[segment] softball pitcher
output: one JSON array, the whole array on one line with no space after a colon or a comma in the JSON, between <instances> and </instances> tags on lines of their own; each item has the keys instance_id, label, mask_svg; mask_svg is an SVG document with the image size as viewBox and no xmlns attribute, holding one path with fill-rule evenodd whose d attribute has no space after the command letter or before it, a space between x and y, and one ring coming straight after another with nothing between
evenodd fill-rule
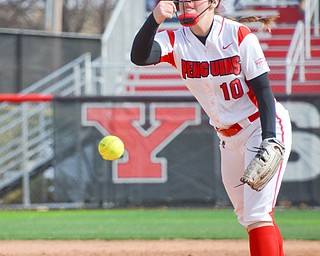
<instances>
[{"instance_id":1,"label":"softball pitcher","mask_svg":"<svg viewBox=\"0 0 320 256\"><path fill-rule=\"evenodd\" d=\"M282 237L273 217L274 208L291 148L292 138L291 126L288 113L282 105L276 101L270 87L268 74L270 70L257 38L248 28L239 22L228 19L216 14L216 10L221 0L190 0L170 1L166 0L158 3L137 34L132 45L131 60L137 65L149 65L165 62L169 63L178 70L186 86L198 101L210 119L210 123L215 129L220 140L221 160L221 168L223 183L233 206L239 222L247 231L249 236L250 250L252 256L277 256L284 255ZM182 26L179 30L157 32L160 24L176 15ZM257 169L270 164L274 172L261 175L251 173ZM251 17L243 21L259 21L268 26L273 18L259 19L255 17ZM273 150L275 155L280 155L282 161L268 161ZM256 184L257 180L265 180L264 185ZM260 177L249 177L257 175Z\"/></svg>"}]
</instances>

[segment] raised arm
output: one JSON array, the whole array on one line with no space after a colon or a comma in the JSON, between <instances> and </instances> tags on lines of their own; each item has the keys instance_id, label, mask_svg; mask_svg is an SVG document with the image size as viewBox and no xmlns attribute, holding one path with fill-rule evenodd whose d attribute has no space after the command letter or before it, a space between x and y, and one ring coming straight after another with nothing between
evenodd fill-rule
<instances>
[{"instance_id":1,"label":"raised arm","mask_svg":"<svg viewBox=\"0 0 320 256\"><path fill-rule=\"evenodd\" d=\"M166 18L172 18L174 13L176 10L175 4L171 1L160 1L145 22L136 35L133 42L131 52L131 60L134 64L142 66L147 65L155 64L160 62L161 54L161 50L160 46L154 39L156 33L158 29L160 24L163 23Z\"/></svg>"}]
</instances>

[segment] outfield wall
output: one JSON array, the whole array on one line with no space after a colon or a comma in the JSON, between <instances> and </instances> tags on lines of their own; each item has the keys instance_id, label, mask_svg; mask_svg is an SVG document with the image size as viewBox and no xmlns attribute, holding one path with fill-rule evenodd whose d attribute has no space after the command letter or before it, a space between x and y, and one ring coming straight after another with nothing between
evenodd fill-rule
<instances>
[{"instance_id":1,"label":"outfield wall","mask_svg":"<svg viewBox=\"0 0 320 256\"><path fill-rule=\"evenodd\" d=\"M208 124L208 119L193 98L187 97L144 97L108 98L104 97L82 98L54 98L54 139L55 157L53 187L51 197L54 202L84 203L104 207L153 206L226 206L230 205L221 181L218 142L214 129ZM291 116L293 128L293 147L277 205L320 205L320 168L318 162L320 147L320 99L316 96L291 96L289 100L286 96L279 96L278 100L286 106ZM101 158L97 150L98 141L107 134L117 135L124 141L126 148L124 156L116 161L106 161Z\"/></svg>"}]
</instances>

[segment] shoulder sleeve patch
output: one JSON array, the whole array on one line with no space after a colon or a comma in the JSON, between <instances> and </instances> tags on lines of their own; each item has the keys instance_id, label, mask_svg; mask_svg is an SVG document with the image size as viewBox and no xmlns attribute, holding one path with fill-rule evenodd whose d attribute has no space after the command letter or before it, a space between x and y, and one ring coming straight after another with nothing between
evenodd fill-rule
<instances>
[{"instance_id":1,"label":"shoulder sleeve patch","mask_svg":"<svg viewBox=\"0 0 320 256\"><path fill-rule=\"evenodd\" d=\"M251 33L250 29L245 26L240 26L238 30L238 45L239 47L245 37L249 34Z\"/></svg>"}]
</instances>

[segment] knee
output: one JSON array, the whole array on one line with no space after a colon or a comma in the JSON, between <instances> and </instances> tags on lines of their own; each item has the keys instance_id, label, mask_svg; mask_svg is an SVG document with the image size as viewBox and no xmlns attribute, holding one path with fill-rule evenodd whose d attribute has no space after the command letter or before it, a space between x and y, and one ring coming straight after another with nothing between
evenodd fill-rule
<instances>
[{"instance_id":1,"label":"knee","mask_svg":"<svg viewBox=\"0 0 320 256\"><path fill-rule=\"evenodd\" d=\"M266 226L274 226L272 221L260 221L253 223L247 226L246 228L248 232L249 232L254 229Z\"/></svg>"}]
</instances>

